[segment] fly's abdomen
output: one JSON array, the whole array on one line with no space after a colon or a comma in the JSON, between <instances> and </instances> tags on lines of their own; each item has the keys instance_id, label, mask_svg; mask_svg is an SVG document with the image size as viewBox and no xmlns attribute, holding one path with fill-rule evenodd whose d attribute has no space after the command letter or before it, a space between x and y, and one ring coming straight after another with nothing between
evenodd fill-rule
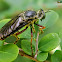
<instances>
[{"instance_id":1,"label":"fly's abdomen","mask_svg":"<svg viewBox=\"0 0 62 62\"><path fill-rule=\"evenodd\" d=\"M12 22L11 20L9 24L9 22L0 29L0 40L2 40L6 38L6 37L11 35L12 34L13 34L26 25L27 23L23 21L23 17L18 17L13 24L13 19Z\"/></svg>"}]
</instances>

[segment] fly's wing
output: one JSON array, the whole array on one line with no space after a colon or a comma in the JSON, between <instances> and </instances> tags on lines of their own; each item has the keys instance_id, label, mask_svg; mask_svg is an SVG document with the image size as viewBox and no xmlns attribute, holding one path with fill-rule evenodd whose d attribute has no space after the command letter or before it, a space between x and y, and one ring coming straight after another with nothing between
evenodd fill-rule
<instances>
[{"instance_id":1,"label":"fly's wing","mask_svg":"<svg viewBox=\"0 0 62 62\"><path fill-rule=\"evenodd\" d=\"M8 35L10 35L10 33L15 32L17 28L19 29L22 28L24 24L25 26L25 21L24 23L23 18L24 17L18 16L15 18L14 18L4 25L0 30L0 39L6 37ZM19 28L17 27L21 27Z\"/></svg>"},{"instance_id":2,"label":"fly's wing","mask_svg":"<svg viewBox=\"0 0 62 62\"><path fill-rule=\"evenodd\" d=\"M4 33L4 31L5 31L12 25L13 25L18 18L18 16L12 19L7 23L0 29L0 33Z\"/></svg>"}]
</instances>

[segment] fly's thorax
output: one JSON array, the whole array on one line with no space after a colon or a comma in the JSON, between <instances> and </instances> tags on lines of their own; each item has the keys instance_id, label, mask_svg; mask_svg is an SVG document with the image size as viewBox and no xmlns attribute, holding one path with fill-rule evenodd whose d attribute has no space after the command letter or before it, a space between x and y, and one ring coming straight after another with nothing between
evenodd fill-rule
<instances>
[{"instance_id":1,"label":"fly's thorax","mask_svg":"<svg viewBox=\"0 0 62 62\"><path fill-rule=\"evenodd\" d=\"M28 10L29 11L25 11L24 14L24 19L26 20L30 20L35 19L36 15L37 17L37 12L36 11Z\"/></svg>"}]
</instances>

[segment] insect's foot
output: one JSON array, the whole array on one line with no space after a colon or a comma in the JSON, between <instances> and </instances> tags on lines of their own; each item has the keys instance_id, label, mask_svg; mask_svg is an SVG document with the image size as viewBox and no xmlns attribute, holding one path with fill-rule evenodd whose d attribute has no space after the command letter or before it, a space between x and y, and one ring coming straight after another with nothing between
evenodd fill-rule
<instances>
[{"instance_id":1,"label":"insect's foot","mask_svg":"<svg viewBox=\"0 0 62 62\"><path fill-rule=\"evenodd\" d=\"M43 29L47 28L45 27L45 26L41 28Z\"/></svg>"},{"instance_id":2,"label":"insect's foot","mask_svg":"<svg viewBox=\"0 0 62 62\"><path fill-rule=\"evenodd\" d=\"M40 27L39 30L40 30L39 34L42 33L44 33L43 28Z\"/></svg>"},{"instance_id":3,"label":"insect's foot","mask_svg":"<svg viewBox=\"0 0 62 62\"><path fill-rule=\"evenodd\" d=\"M34 28L33 30L34 34L36 32Z\"/></svg>"}]
</instances>

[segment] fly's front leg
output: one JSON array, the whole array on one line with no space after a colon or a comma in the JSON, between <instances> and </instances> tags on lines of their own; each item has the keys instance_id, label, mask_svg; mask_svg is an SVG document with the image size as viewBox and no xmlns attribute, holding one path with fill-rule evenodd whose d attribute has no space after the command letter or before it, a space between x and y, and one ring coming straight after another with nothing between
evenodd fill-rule
<instances>
[{"instance_id":1,"label":"fly's front leg","mask_svg":"<svg viewBox=\"0 0 62 62\"><path fill-rule=\"evenodd\" d=\"M14 36L18 39L13 43L16 44L19 39L17 36L18 35L24 32L28 27L26 27L26 28L19 32L18 32L12 36Z\"/></svg>"},{"instance_id":2,"label":"fly's front leg","mask_svg":"<svg viewBox=\"0 0 62 62\"><path fill-rule=\"evenodd\" d=\"M31 31L31 45L32 57L33 55L33 51L32 44L33 34L32 29L32 25L30 25Z\"/></svg>"},{"instance_id":3,"label":"fly's front leg","mask_svg":"<svg viewBox=\"0 0 62 62\"><path fill-rule=\"evenodd\" d=\"M34 23L36 25L40 27L41 28L39 28L42 33L43 33L43 29L47 28L46 27L38 24Z\"/></svg>"}]
</instances>

